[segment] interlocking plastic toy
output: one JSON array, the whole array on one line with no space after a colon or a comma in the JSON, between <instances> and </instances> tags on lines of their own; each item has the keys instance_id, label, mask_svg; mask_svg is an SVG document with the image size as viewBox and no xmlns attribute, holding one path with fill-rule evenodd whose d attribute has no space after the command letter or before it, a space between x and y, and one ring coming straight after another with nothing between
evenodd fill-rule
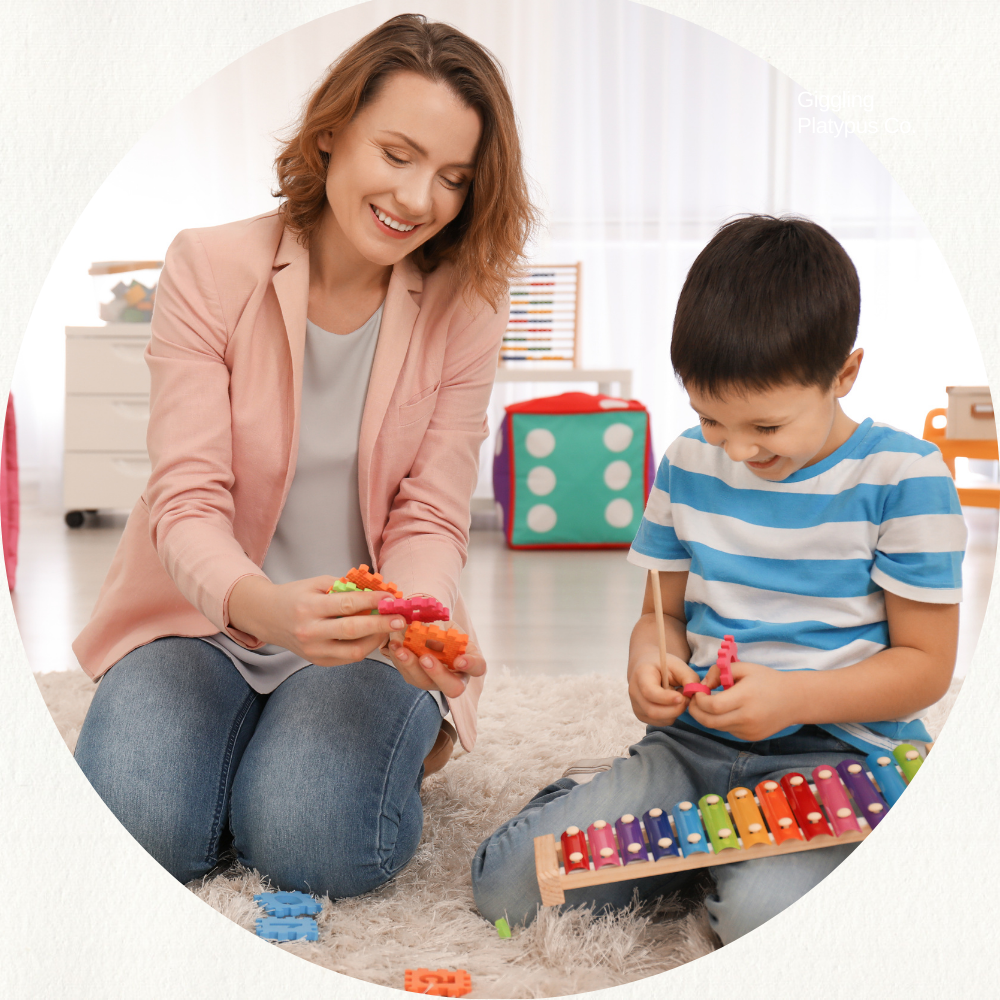
<instances>
[{"instance_id":1,"label":"interlocking plastic toy","mask_svg":"<svg viewBox=\"0 0 1000 1000\"><path fill-rule=\"evenodd\" d=\"M494 923L500 939L508 939L512 937L510 926L505 918L500 918Z\"/></svg>"},{"instance_id":2,"label":"interlocking plastic toy","mask_svg":"<svg viewBox=\"0 0 1000 1000\"><path fill-rule=\"evenodd\" d=\"M339 579L333 585L328 593L358 592L362 589L355 585L354 583Z\"/></svg>"},{"instance_id":3,"label":"interlocking plastic toy","mask_svg":"<svg viewBox=\"0 0 1000 1000\"><path fill-rule=\"evenodd\" d=\"M721 685L724 689L729 689L734 685L734 681L731 664L737 661L737 648L733 636L727 635L723 640L717 658L717 665L720 671ZM704 684L697 682L691 682L683 686L682 693L688 698L698 692L710 694L711 690Z\"/></svg>"},{"instance_id":4,"label":"interlocking plastic toy","mask_svg":"<svg viewBox=\"0 0 1000 1000\"><path fill-rule=\"evenodd\" d=\"M276 918L272 917L256 919L256 932L258 936L269 940L288 941L303 939L310 941L318 941L318 928L315 920L310 917L293 918L289 917Z\"/></svg>"},{"instance_id":5,"label":"interlocking plastic toy","mask_svg":"<svg viewBox=\"0 0 1000 1000\"><path fill-rule=\"evenodd\" d=\"M404 640L404 646L419 656L432 655L449 667L453 669L455 659L466 652L469 636L453 628L446 631L432 624L413 622L408 626Z\"/></svg>"},{"instance_id":6,"label":"interlocking plastic toy","mask_svg":"<svg viewBox=\"0 0 1000 1000\"><path fill-rule=\"evenodd\" d=\"M350 569L341 580L343 582L349 582L354 584L360 589L387 592L392 594L396 599L402 599L403 595L397 588L395 583L385 581L379 573L371 573L369 567L362 563L359 567Z\"/></svg>"},{"instance_id":7,"label":"interlocking plastic toy","mask_svg":"<svg viewBox=\"0 0 1000 1000\"><path fill-rule=\"evenodd\" d=\"M717 659L717 664L720 670L721 684L724 689L733 687L734 681L731 664L737 661L737 650L733 635L726 635L722 643Z\"/></svg>"},{"instance_id":8,"label":"interlocking plastic toy","mask_svg":"<svg viewBox=\"0 0 1000 1000\"><path fill-rule=\"evenodd\" d=\"M269 916L279 918L318 914L321 910L321 904L313 897L307 894L296 892L283 892L255 894L254 899Z\"/></svg>"},{"instance_id":9,"label":"interlocking plastic toy","mask_svg":"<svg viewBox=\"0 0 1000 1000\"><path fill-rule=\"evenodd\" d=\"M460 969L453 972L443 969L432 971L425 968L405 969L404 987L405 991L432 996L459 998L471 991L471 978L465 969Z\"/></svg>"},{"instance_id":10,"label":"interlocking plastic toy","mask_svg":"<svg viewBox=\"0 0 1000 1000\"><path fill-rule=\"evenodd\" d=\"M416 597L404 600L394 599L384 599L378 604L378 612L383 615L398 614L409 623L416 621L423 622L449 621L451 611L433 598Z\"/></svg>"}]
</instances>

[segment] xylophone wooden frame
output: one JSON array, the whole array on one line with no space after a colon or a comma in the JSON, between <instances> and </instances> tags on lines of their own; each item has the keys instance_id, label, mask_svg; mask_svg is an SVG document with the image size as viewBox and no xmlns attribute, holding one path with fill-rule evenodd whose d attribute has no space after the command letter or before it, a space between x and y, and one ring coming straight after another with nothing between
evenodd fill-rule
<instances>
[{"instance_id":1,"label":"xylophone wooden frame","mask_svg":"<svg viewBox=\"0 0 1000 1000\"><path fill-rule=\"evenodd\" d=\"M643 861L620 865L607 865L597 869L575 871L568 874L560 871L563 862L561 845L552 834L535 837L534 842L536 874L543 906L559 905L565 902L565 891L574 889L623 881L631 881L653 876L789 854L862 842L872 831L863 817L855 817L862 828L861 833L849 831L838 837L818 835L809 841L789 840L780 845L756 845L749 848L726 849L717 854L696 853L685 857L674 856L656 861Z\"/></svg>"}]
</instances>

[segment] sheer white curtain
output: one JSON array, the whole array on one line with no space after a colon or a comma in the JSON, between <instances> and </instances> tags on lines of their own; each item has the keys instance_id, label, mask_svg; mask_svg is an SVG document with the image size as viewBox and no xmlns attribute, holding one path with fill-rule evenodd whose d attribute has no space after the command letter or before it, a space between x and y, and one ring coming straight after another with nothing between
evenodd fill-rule
<instances>
[{"instance_id":1,"label":"sheer white curtain","mask_svg":"<svg viewBox=\"0 0 1000 1000\"><path fill-rule=\"evenodd\" d=\"M583 262L582 365L628 367L634 371L633 391L653 413L654 447L659 451L693 419L669 366L669 339L674 305L687 268L716 227L729 216L746 211L793 212L810 216L841 238L861 274L863 303L860 343L868 350L865 372L847 407L854 416L872 415L919 434L926 409L943 403L946 384L985 384L985 374L968 318L944 261L907 200L858 137L832 134L838 119L809 105L810 97L759 59L713 33L630 0L429 0L418 7L427 16L453 23L494 50L509 73L524 138L527 166L547 223L531 253L538 262ZM204 84L149 130L96 194L55 262L28 329L14 381L24 479L37 485L43 506L61 507L63 327L97 323L95 298L85 271L92 260L160 258L174 234L184 227L212 225L270 210L275 136L296 117L303 99L334 57L355 39L393 14L414 9L408 0L377 0L314 21L255 50ZM490 423L495 427L507 402L573 387L538 384L497 387ZM486 445L478 496L488 496L492 451Z\"/></svg>"}]
</instances>

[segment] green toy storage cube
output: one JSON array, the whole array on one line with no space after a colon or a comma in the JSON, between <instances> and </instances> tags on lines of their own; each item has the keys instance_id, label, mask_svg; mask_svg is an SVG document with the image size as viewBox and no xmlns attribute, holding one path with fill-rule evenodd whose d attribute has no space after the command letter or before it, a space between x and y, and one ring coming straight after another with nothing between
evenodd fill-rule
<instances>
[{"instance_id":1,"label":"green toy storage cube","mask_svg":"<svg viewBox=\"0 0 1000 1000\"><path fill-rule=\"evenodd\" d=\"M509 405L498 438L493 474L494 494L503 512L503 529L510 548L628 548L636 534L655 473L650 436L649 413L639 401L573 392Z\"/></svg>"}]
</instances>

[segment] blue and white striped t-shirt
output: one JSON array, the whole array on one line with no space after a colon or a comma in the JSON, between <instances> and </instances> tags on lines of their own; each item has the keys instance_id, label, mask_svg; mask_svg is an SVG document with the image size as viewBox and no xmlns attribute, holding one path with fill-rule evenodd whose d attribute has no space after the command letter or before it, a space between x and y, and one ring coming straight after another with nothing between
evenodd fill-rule
<instances>
[{"instance_id":1,"label":"blue and white striped t-shirt","mask_svg":"<svg viewBox=\"0 0 1000 1000\"><path fill-rule=\"evenodd\" d=\"M936 446L869 418L831 456L776 483L758 478L744 464L729 459L723 448L706 443L699 426L684 432L665 452L628 560L636 565L666 571L687 571L685 609L692 667L703 676L715 661L722 637L733 634L741 659L781 670L834 669L861 661L890 645L883 591L926 603L958 603L961 599L961 567L967 535L955 486ZM917 713L904 718L862 724L832 724L821 727L866 752L890 748L903 741L931 739ZM702 729L687 712L680 719ZM774 735L794 733L798 725Z\"/></svg>"}]
</instances>

